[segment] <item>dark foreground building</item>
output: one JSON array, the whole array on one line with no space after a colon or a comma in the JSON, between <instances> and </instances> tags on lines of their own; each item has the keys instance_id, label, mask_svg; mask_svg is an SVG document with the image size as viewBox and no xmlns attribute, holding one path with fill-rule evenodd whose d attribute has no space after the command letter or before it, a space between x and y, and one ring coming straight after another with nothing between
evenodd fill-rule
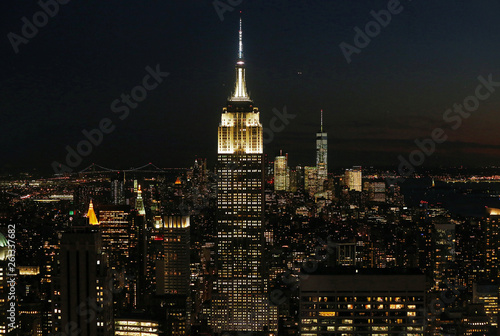
<instances>
[{"instance_id":1,"label":"dark foreground building","mask_svg":"<svg viewBox=\"0 0 500 336\"><path fill-rule=\"evenodd\" d=\"M372 270L340 269L327 273L319 275L311 275L300 282L300 328L302 336L338 335L423 335L425 320L425 276L416 272L408 272L400 273L390 270L377 269Z\"/></svg>"}]
</instances>

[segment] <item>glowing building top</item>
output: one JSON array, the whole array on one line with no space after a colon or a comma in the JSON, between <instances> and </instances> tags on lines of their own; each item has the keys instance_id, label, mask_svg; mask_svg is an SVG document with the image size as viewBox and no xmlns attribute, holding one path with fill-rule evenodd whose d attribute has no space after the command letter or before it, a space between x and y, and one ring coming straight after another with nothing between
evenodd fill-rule
<instances>
[{"instance_id":1,"label":"glowing building top","mask_svg":"<svg viewBox=\"0 0 500 336\"><path fill-rule=\"evenodd\" d=\"M139 215L144 215L146 214L142 197L142 192L141 187L142 186L138 185L137 195L136 202L136 210L138 211Z\"/></svg>"},{"instance_id":2,"label":"glowing building top","mask_svg":"<svg viewBox=\"0 0 500 336\"><path fill-rule=\"evenodd\" d=\"M225 154L244 153L249 154L263 154L263 134L262 125L260 122L258 108L253 106L253 103L248 94L246 89L245 78L245 72L243 56L242 33L241 18L240 20L238 60L236 66L236 76L235 93L227 100L227 107L223 108L223 112L219 126L218 141L218 154Z\"/></svg>"},{"instance_id":3,"label":"glowing building top","mask_svg":"<svg viewBox=\"0 0 500 336\"><path fill-rule=\"evenodd\" d=\"M1 233L0 234L0 261L2 261L6 260L9 255L9 249L8 242L5 236Z\"/></svg>"},{"instance_id":4,"label":"glowing building top","mask_svg":"<svg viewBox=\"0 0 500 336\"><path fill-rule=\"evenodd\" d=\"M89 205L89 209L86 216L89 220L89 224L92 225L98 225L100 224L96 216L93 206L92 200L91 200Z\"/></svg>"},{"instance_id":5,"label":"glowing building top","mask_svg":"<svg viewBox=\"0 0 500 336\"><path fill-rule=\"evenodd\" d=\"M236 80L235 89L232 97L228 100L233 101L250 101L250 98L247 92L245 78L245 63L243 57L243 53L242 30L242 21L240 17L239 41L238 59L236 65Z\"/></svg>"}]
</instances>

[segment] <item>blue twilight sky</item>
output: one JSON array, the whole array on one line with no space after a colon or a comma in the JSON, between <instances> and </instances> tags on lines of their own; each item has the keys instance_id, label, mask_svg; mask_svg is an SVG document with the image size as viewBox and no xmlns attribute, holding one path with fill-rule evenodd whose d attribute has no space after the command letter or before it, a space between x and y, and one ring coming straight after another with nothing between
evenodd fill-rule
<instances>
[{"instance_id":1,"label":"blue twilight sky","mask_svg":"<svg viewBox=\"0 0 500 336\"><path fill-rule=\"evenodd\" d=\"M8 38L9 32L22 36L23 16L33 23L33 15L42 10L38 1L5 1L0 4L1 22L0 122L1 171L33 168L50 173L53 160L65 164L66 146L75 148L84 137L81 131L95 129L103 118L110 118L116 128L74 168L77 172L93 162L109 167L123 168L152 162L165 167L189 166L196 157L207 157L210 165L216 161L217 128L222 108L234 85L234 64L236 60L239 11L243 11L244 49L247 68L247 84L264 125L268 127L275 108L297 115L266 147L266 153L273 156L281 149L289 153L291 164L315 164L315 133L319 128L319 110L324 109L325 128L329 135L329 166L374 165L397 166L399 154L407 157L416 147L413 140L429 137L435 127L443 127L449 137L424 164L466 165L499 164L500 86L454 131L443 118L443 113L474 93L480 76L500 79L500 0L400 1L401 13L392 16L391 22L347 63L339 45L343 42L354 45L355 27L363 29L373 18L370 12L385 9L391 1L317 0L232 0L235 9L223 13L221 21L212 1L198 0L72 0L60 7L58 12L15 52ZM171 74L122 120L109 108L112 102L142 82L147 66L157 66Z\"/></svg>"}]
</instances>

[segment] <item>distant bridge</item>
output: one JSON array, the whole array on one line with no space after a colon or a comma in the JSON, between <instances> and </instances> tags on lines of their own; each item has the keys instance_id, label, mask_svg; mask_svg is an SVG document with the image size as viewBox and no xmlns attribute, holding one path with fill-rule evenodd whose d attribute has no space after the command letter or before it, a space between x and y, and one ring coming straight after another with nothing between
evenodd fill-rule
<instances>
[{"instance_id":1,"label":"distant bridge","mask_svg":"<svg viewBox=\"0 0 500 336\"><path fill-rule=\"evenodd\" d=\"M439 180L446 183L499 183L500 181L500 177L496 176L494 177L479 177L481 178L476 177L459 179L445 179Z\"/></svg>"},{"instance_id":2,"label":"distant bridge","mask_svg":"<svg viewBox=\"0 0 500 336\"><path fill-rule=\"evenodd\" d=\"M92 164L79 172L77 174L97 174L101 173L122 172L130 172L153 173L171 173L177 171L181 172L187 170L187 168L160 168L152 163L149 163L140 167L135 168L123 169L115 169L104 167L98 164L92 163Z\"/></svg>"}]
</instances>

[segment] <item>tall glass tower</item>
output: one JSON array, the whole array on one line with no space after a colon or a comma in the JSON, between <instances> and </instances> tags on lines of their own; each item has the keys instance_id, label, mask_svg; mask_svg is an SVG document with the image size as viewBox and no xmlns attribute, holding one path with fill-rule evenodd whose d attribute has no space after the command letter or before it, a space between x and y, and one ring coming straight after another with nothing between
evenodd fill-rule
<instances>
[{"instance_id":1,"label":"tall glass tower","mask_svg":"<svg viewBox=\"0 0 500 336\"><path fill-rule=\"evenodd\" d=\"M263 263L263 257L265 245L263 221L264 207L264 167L262 126L259 119L259 112L248 95L245 80L245 64L243 56L242 31L240 18L238 58L236 64L236 83L234 92L223 109L221 120L218 130L218 177L216 259L217 276L212 297L212 311L211 324L214 332L221 334L225 332L233 333L245 331L270 333L275 327L270 325L270 318L268 298L268 280Z\"/></svg>"},{"instance_id":2,"label":"tall glass tower","mask_svg":"<svg viewBox=\"0 0 500 336\"><path fill-rule=\"evenodd\" d=\"M328 172L327 159L327 133L323 129L323 110L321 110L321 121L320 132L316 133L316 163L318 178L318 191L323 191L323 185L327 177Z\"/></svg>"}]
</instances>

